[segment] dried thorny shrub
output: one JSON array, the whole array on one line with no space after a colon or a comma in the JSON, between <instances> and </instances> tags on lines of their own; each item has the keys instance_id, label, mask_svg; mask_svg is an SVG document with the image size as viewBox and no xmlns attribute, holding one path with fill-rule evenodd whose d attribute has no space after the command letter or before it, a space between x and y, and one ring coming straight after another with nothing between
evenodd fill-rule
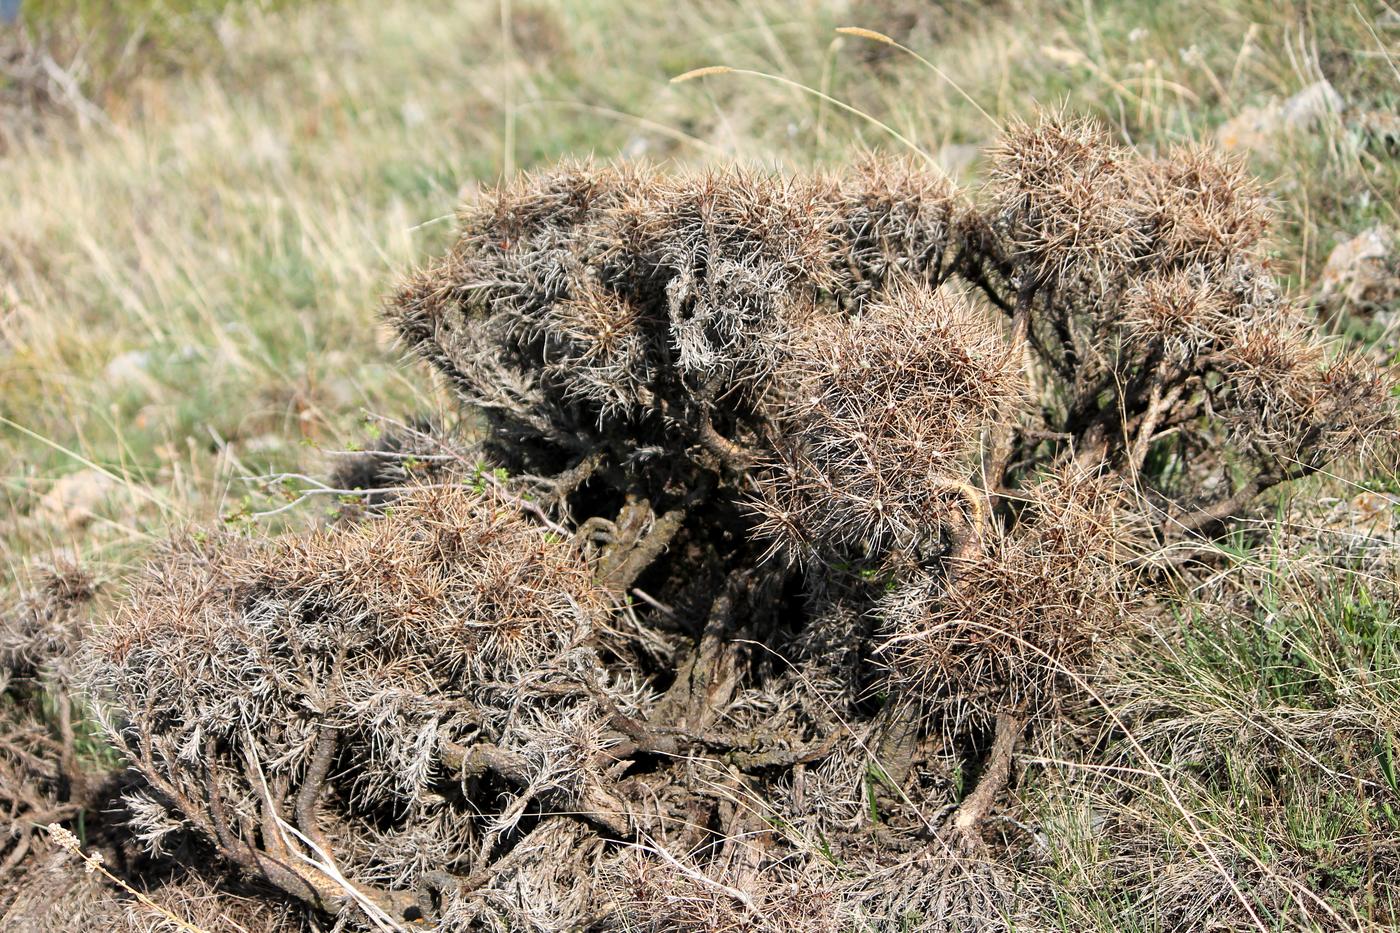
<instances>
[{"instance_id":1,"label":"dried thorny shrub","mask_svg":"<svg viewBox=\"0 0 1400 933\"><path fill-rule=\"evenodd\" d=\"M8 602L0 616L0 671L4 676L3 685L60 674L81 639L85 621L82 611L95 596L96 582L86 570L71 559L62 558L52 566L39 568L33 581Z\"/></svg>"},{"instance_id":2,"label":"dried thorny shrub","mask_svg":"<svg viewBox=\"0 0 1400 933\"><path fill-rule=\"evenodd\" d=\"M93 776L79 755L79 731L73 711L71 662L87 623L89 606L95 595L95 580L77 563L64 558L51 567L40 568L30 582L0 605L0 821L0 891L6 890L23 870L44 824L75 818L83 809Z\"/></svg>"},{"instance_id":3,"label":"dried thorny shrub","mask_svg":"<svg viewBox=\"0 0 1400 933\"><path fill-rule=\"evenodd\" d=\"M815 323L796 340L783 367L782 398L772 405L774 467L756 474L764 521L756 529L792 558L860 559L868 555L937 549L942 530L974 519L958 513L979 507L976 492L968 489L966 480L975 470L983 430L1011 408L1022 388L1019 368L991 321L978 316L960 299L903 284L868 305L856 320L833 316Z\"/></svg>"},{"instance_id":4,"label":"dried thorny shrub","mask_svg":"<svg viewBox=\"0 0 1400 933\"><path fill-rule=\"evenodd\" d=\"M610 717L633 714L642 688L629 674L612 675L600 664L602 600L574 546L523 519L515 507L457 487L420 489L398 498L385 519L269 543L222 537L184 542L93 643L92 682L123 711L109 731L162 804L138 814L132 825L152 847L190 824L215 841L225 858L322 908L338 910L348 891L335 875L297 858L303 846L335 864L377 908L400 920L431 910L448 921L469 919L474 909L442 875L449 865L469 875L489 864L533 803L569 811L588 798L592 777L613 763L603 734ZM433 903L418 904L405 891L435 890Z\"/></svg>"},{"instance_id":5,"label":"dried thorny shrub","mask_svg":"<svg viewBox=\"0 0 1400 933\"><path fill-rule=\"evenodd\" d=\"M1238 164L1205 150L1180 150L1151 160L1110 142L1102 130L1086 121L1045 121L1012 128L995 151L980 273L991 297L1011 315L1013 341L1027 341L1044 373L1042 435L1019 430L1022 454L1008 463L1071 455L1082 465L1104 464L1132 480L1145 499L1160 534L1168 538L1220 524L1271 486L1308 475L1376 439L1391 442L1395 428L1394 379L1359 354L1337 353L1322 343L1313 320L1281 292L1262 249L1270 218L1263 194Z\"/></svg>"},{"instance_id":6,"label":"dried thorny shrub","mask_svg":"<svg viewBox=\"0 0 1400 933\"><path fill-rule=\"evenodd\" d=\"M0 605L0 815L0 928L17 933L66 933L71 930L174 931L171 914L207 933L255 930L309 930L307 909L291 898L268 897L268 889L251 889L212 860L208 845L183 830L165 841L166 852L153 857L132 816L155 806L140 779L123 777L102 757L81 721L81 647L103 588L83 565L66 556L28 574L17 592ZM83 836L85 863L56 843L47 826L72 827Z\"/></svg>"},{"instance_id":7,"label":"dried thorny shrub","mask_svg":"<svg viewBox=\"0 0 1400 933\"><path fill-rule=\"evenodd\" d=\"M1149 158L1116 145L1089 123L1048 120L1007 131L985 190L966 197L911 163L867 159L845 174L784 176L738 168L672 176L644 167L575 165L510 181L463 211L457 245L411 277L387 309L406 345L440 372L481 423L477 447L415 431L375 452L355 486L410 478L399 457L433 463L431 479L373 501L357 523L269 542L218 536L172 549L94 646L93 684L109 705L110 732L151 787L140 830L150 844L190 827L248 873L349 923L435 923L437 928L996 929L1015 921L1009 878L980 856L1020 738L1090 683L1103 650L1126 629L1154 547L1221 527L1270 486L1320 469L1397 426L1393 376L1324 344L1267 271L1265 199L1237 166L1203 150ZM976 756L978 781L958 797L952 768Z\"/></svg>"},{"instance_id":8,"label":"dried thorny shrub","mask_svg":"<svg viewBox=\"0 0 1400 933\"><path fill-rule=\"evenodd\" d=\"M1022 491L1023 509L1016 526L986 542L981 554L949 559L944 574L921 571L890 589L877 604L885 629L878 651L888 662L894 679L911 687L926 703L937 698L952 721L987 721L1008 709L1032 715L1048 711L1058 697L1075 690L1074 675L1089 668L1103 642L1116 636L1124 617L1123 540L1114 514L1121 492L1101 476L1052 476Z\"/></svg>"},{"instance_id":9,"label":"dried thorny shrub","mask_svg":"<svg viewBox=\"0 0 1400 933\"><path fill-rule=\"evenodd\" d=\"M457 443L462 433L461 426L426 419L410 423L370 423L375 435L373 443L363 448L336 452L329 478L334 489L343 490L338 517L341 521L354 521L390 502L409 486L460 482L460 454L442 454L443 446Z\"/></svg>"},{"instance_id":10,"label":"dried thorny shrub","mask_svg":"<svg viewBox=\"0 0 1400 933\"><path fill-rule=\"evenodd\" d=\"M828 933L842 929L834 907L838 904L836 886L795 873L771 872L762 877L750 871L746 880L743 867L709 868L710 874L676 860L659 860L642 849L612 867L613 895L622 907L621 929L660 933L778 933L797 929Z\"/></svg>"},{"instance_id":11,"label":"dried thorny shrub","mask_svg":"<svg viewBox=\"0 0 1400 933\"><path fill-rule=\"evenodd\" d=\"M270 892L242 885L212 864L205 851L202 862L192 859L185 863L161 863L151 879L135 880L124 888L86 861L54 845L45 845L41 856L31 858L26 873L11 886L12 896L0 914L5 930L17 933L71 933L76 930L121 933L239 933L315 933L321 928L305 907L289 899L270 896ZM100 852L85 853L89 861ZM105 869L122 866L101 865Z\"/></svg>"}]
</instances>

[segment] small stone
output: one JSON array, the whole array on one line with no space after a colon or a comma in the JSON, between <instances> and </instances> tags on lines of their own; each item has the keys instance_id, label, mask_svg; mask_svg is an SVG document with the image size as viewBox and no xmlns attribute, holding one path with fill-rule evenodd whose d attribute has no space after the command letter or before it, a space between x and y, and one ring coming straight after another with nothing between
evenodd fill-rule
<instances>
[{"instance_id":1,"label":"small stone","mask_svg":"<svg viewBox=\"0 0 1400 933\"><path fill-rule=\"evenodd\" d=\"M286 135L263 126L253 132L246 151L254 165L285 169L290 163L290 145Z\"/></svg>"},{"instance_id":2,"label":"small stone","mask_svg":"<svg viewBox=\"0 0 1400 933\"><path fill-rule=\"evenodd\" d=\"M1379 224L1336 246L1329 257L1321 275L1320 298L1325 302L1340 302L1366 309L1376 309L1400 298L1400 258L1397 254L1397 236L1391 228Z\"/></svg>"},{"instance_id":3,"label":"small stone","mask_svg":"<svg viewBox=\"0 0 1400 933\"><path fill-rule=\"evenodd\" d=\"M1276 101L1266 105L1247 107L1219 127L1216 134L1218 143L1227 150L1267 151L1279 135L1285 131L1296 132L1310 132L1320 126L1328 115L1340 113L1345 105L1339 93L1325 79L1309 85L1282 102Z\"/></svg>"},{"instance_id":4,"label":"small stone","mask_svg":"<svg viewBox=\"0 0 1400 933\"><path fill-rule=\"evenodd\" d=\"M1381 152L1400 154L1400 116L1393 112L1376 110L1360 113L1351 121L1351 125L1359 134L1362 140L1369 146Z\"/></svg>"},{"instance_id":5,"label":"small stone","mask_svg":"<svg viewBox=\"0 0 1400 933\"><path fill-rule=\"evenodd\" d=\"M285 450L289 445L288 439L278 434L262 434L244 441L241 445L243 452L250 454L260 454Z\"/></svg>"},{"instance_id":6,"label":"small stone","mask_svg":"<svg viewBox=\"0 0 1400 933\"><path fill-rule=\"evenodd\" d=\"M968 168L980 157L983 147L978 145L949 143L942 146L935 155L935 162L949 174L955 176L962 173Z\"/></svg>"},{"instance_id":7,"label":"small stone","mask_svg":"<svg viewBox=\"0 0 1400 933\"><path fill-rule=\"evenodd\" d=\"M1291 97L1283 103L1281 116L1284 125L1291 129L1304 131L1313 129L1323 122L1328 115L1340 113L1344 108L1344 102L1339 93L1324 79L1310 85Z\"/></svg>"},{"instance_id":8,"label":"small stone","mask_svg":"<svg viewBox=\"0 0 1400 933\"><path fill-rule=\"evenodd\" d=\"M95 510L119 483L112 476L94 469L88 469L69 474L59 479L41 499L38 505L38 512L52 522L70 527L84 525L93 518Z\"/></svg>"},{"instance_id":9,"label":"small stone","mask_svg":"<svg viewBox=\"0 0 1400 933\"><path fill-rule=\"evenodd\" d=\"M1245 107L1235 116L1218 127L1216 134L1218 144L1226 150L1235 151L1239 150L1258 151L1266 149L1277 131L1279 106L1275 104L1267 107Z\"/></svg>"},{"instance_id":10,"label":"small stone","mask_svg":"<svg viewBox=\"0 0 1400 933\"><path fill-rule=\"evenodd\" d=\"M416 128L423 125L427 121L428 115L422 104L415 99L409 98L402 103L400 110L401 120L406 128Z\"/></svg>"},{"instance_id":11,"label":"small stone","mask_svg":"<svg viewBox=\"0 0 1400 933\"><path fill-rule=\"evenodd\" d=\"M1395 504L1392 497L1373 491L1363 491L1350 500L1350 511L1356 522L1361 523L1371 523L1390 514Z\"/></svg>"},{"instance_id":12,"label":"small stone","mask_svg":"<svg viewBox=\"0 0 1400 933\"><path fill-rule=\"evenodd\" d=\"M317 403L324 411L339 411L353 408L363 401L364 395L360 385L355 379L343 376L329 379L319 385L317 393ZM345 369L352 370L357 368L351 363Z\"/></svg>"},{"instance_id":13,"label":"small stone","mask_svg":"<svg viewBox=\"0 0 1400 933\"><path fill-rule=\"evenodd\" d=\"M150 355L147 351L133 350L117 355L104 367L103 374L108 383L115 384L142 383L150 381L147 373L150 361Z\"/></svg>"}]
</instances>

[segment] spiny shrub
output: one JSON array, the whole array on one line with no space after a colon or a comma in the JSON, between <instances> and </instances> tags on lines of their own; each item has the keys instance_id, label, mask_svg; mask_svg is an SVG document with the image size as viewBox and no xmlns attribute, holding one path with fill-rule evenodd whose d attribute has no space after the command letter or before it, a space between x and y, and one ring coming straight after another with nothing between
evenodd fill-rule
<instances>
[{"instance_id":1,"label":"spiny shrub","mask_svg":"<svg viewBox=\"0 0 1400 933\"><path fill-rule=\"evenodd\" d=\"M1238 514L1259 491L1309 474L1373 438L1390 439L1396 423L1391 379L1359 355L1328 352L1305 312L1281 293L1262 248L1270 220L1266 200L1239 164L1204 150L1179 150L1148 159L1113 143L1091 122L1046 122L1013 127L993 153L982 267L987 294L1011 316L1011 339L1028 344L1042 370L1042 424L1018 429L1020 456L1000 458L999 471L1031 454L1031 463L1068 452L1082 465L1104 465L1131 479L1147 499L1160 534L1171 537L1210 526ZM1171 470L1153 469L1148 457L1170 464ZM1236 455L1220 456L1222 442Z\"/></svg>"},{"instance_id":2,"label":"spiny shrub","mask_svg":"<svg viewBox=\"0 0 1400 933\"><path fill-rule=\"evenodd\" d=\"M782 176L739 168L675 176L640 167L569 166L511 181L463 211L457 245L408 279L386 312L408 347L440 372L482 424L478 449L440 441L432 486L408 488L359 525L267 543L223 539L173 552L95 646L94 684L110 705L110 731L153 789L148 838L188 822L238 865L321 908L382 923L421 917L443 929L674 926L765 929L770 917L841 928L936 928L996 916L998 879L975 872L948 888L929 853L976 854L1023 730L1056 710L1092 673L1101 649L1125 628L1147 550L1227 521L1269 486L1313 472L1397 426L1393 376L1325 345L1267 271L1265 199L1235 165L1203 150L1149 158L1114 144L1089 123L1048 120L1007 130L985 189L968 198L910 163L871 160L841 175ZM977 785L954 806L940 748L987 756Z\"/></svg>"},{"instance_id":3,"label":"spiny shrub","mask_svg":"<svg viewBox=\"0 0 1400 933\"><path fill-rule=\"evenodd\" d=\"M3 914L7 929L23 933L71 933L76 930L99 930L107 933L251 933L307 933L318 928L308 909L295 901L268 896L268 891L238 884L205 853L187 856L185 862L164 862L146 879L135 879L124 888L83 859L52 845L41 859L34 859L23 877L10 883ZM126 866L109 861L103 856L102 870L125 873ZM99 850L87 853L89 859L101 854Z\"/></svg>"},{"instance_id":4,"label":"spiny shrub","mask_svg":"<svg viewBox=\"0 0 1400 933\"><path fill-rule=\"evenodd\" d=\"M1022 512L1010 530L996 529L977 554L947 559L942 574L921 569L893 586L876 605L884 626L877 654L887 662L894 681L910 688L926 703L937 701L954 721L988 722L1004 711L1030 716L1049 710L1059 696L1077 686L1067 679L1089 669L1101 645L1119 635L1125 618L1124 533L1115 511L1122 493L1113 480L1102 475L1063 473L1046 477L1020 492Z\"/></svg>"},{"instance_id":5,"label":"spiny shrub","mask_svg":"<svg viewBox=\"0 0 1400 933\"><path fill-rule=\"evenodd\" d=\"M634 857L619 862L612 870L615 896L623 910L622 928L651 933L780 933L799 929L822 933L834 933L843 928L834 908L838 902L835 885L813 882L799 874L780 878L781 872L748 881L748 890L731 886L730 882L743 880L722 873L715 878L679 861L661 861L638 852Z\"/></svg>"},{"instance_id":6,"label":"spiny shrub","mask_svg":"<svg viewBox=\"0 0 1400 933\"><path fill-rule=\"evenodd\" d=\"M813 323L793 341L770 416L774 427L765 459L775 465L755 473L762 521L755 530L791 559L857 559L893 553L936 552L945 529L971 524L981 501L966 484L976 467L982 435L989 425L1008 415L1024 390L1021 368L990 319L977 315L961 298L912 287L906 283L870 303L856 319L832 316Z\"/></svg>"},{"instance_id":7,"label":"spiny shrub","mask_svg":"<svg viewBox=\"0 0 1400 933\"><path fill-rule=\"evenodd\" d=\"M0 614L0 679L0 689L23 684L34 685L37 680L64 672L68 660L80 643L85 621L82 611L95 597L96 583L88 571L66 558L51 567L40 568L34 581L6 602Z\"/></svg>"},{"instance_id":8,"label":"spiny shrub","mask_svg":"<svg viewBox=\"0 0 1400 933\"><path fill-rule=\"evenodd\" d=\"M24 586L0 603L0 867L0 927L20 933L66 933L76 929L138 932L178 929L174 916L207 933L306 930L310 912L293 898L246 897L247 882L211 860L208 846L185 831L166 843L170 857L153 857L133 824L126 796L142 786L139 776L127 776L93 752L98 743L87 735L78 709L81 640L90 627L101 587L81 564L65 557L24 576ZM63 827L72 826L84 837L80 840Z\"/></svg>"},{"instance_id":9,"label":"spiny shrub","mask_svg":"<svg viewBox=\"0 0 1400 933\"><path fill-rule=\"evenodd\" d=\"M806 319L824 312L831 293L854 305L901 269L935 279L947 274L954 194L904 165L868 163L863 171L841 183L821 177L784 179L734 169L692 179L671 179L642 168L570 167L507 185L471 211L456 249L417 275L395 302L393 322L409 345L434 363L492 422L488 449L505 463L547 467L563 453L591 452L609 425L627 425L618 438L675 447L666 435L681 432L714 454L723 455L721 430L756 436L755 407L785 358L784 344ZM717 426L706 419L723 415L727 423Z\"/></svg>"},{"instance_id":10,"label":"spiny shrub","mask_svg":"<svg viewBox=\"0 0 1400 933\"><path fill-rule=\"evenodd\" d=\"M72 658L78 647L95 593L94 579L76 564L66 560L38 571L27 585L0 600L0 814L0 917L11 897L4 893L27 867L25 857L33 850L43 850L42 826L48 822L75 817L84 807L91 777L79 754L79 737L71 702Z\"/></svg>"},{"instance_id":11,"label":"spiny shrub","mask_svg":"<svg viewBox=\"0 0 1400 933\"><path fill-rule=\"evenodd\" d=\"M632 683L614 681L597 660L601 598L572 545L525 521L513 507L458 487L423 489L401 496L385 519L266 543L224 536L182 543L93 642L92 683L122 710L109 732L148 782L150 805L135 807L134 830L153 847L190 824L214 841L224 858L325 910L340 910L348 889L295 853L306 852L355 879L357 894L398 920L428 910L459 920L465 910L453 885L435 891L445 866L471 872L487 861L533 800L572 810L586 793L589 772L612 764L596 735L610 716L633 713ZM437 894L436 903L418 904L404 893L421 889Z\"/></svg>"}]
</instances>

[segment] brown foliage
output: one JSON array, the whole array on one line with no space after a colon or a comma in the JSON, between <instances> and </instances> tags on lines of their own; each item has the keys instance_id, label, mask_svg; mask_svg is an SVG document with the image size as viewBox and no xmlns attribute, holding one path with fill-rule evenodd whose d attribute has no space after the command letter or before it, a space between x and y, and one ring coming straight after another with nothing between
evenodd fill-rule
<instances>
[{"instance_id":1,"label":"brown foliage","mask_svg":"<svg viewBox=\"0 0 1400 933\"><path fill-rule=\"evenodd\" d=\"M991 320L977 314L964 300L902 284L866 306L859 318L825 317L800 335L783 366L780 402L772 416L777 425L772 468L757 475L764 521L755 528L790 555L862 556L937 548L942 530L972 517L954 519L949 516L969 507L966 480L974 473L985 429L1011 411L1022 388L1020 367Z\"/></svg>"},{"instance_id":2,"label":"brown foliage","mask_svg":"<svg viewBox=\"0 0 1400 933\"><path fill-rule=\"evenodd\" d=\"M0 913L6 930L16 933L70 933L77 930L111 933L188 933L190 927L205 933L313 933L319 928L298 904L269 895L269 891L237 887L207 863L198 868L165 866L166 876L157 883L125 890L56 846L47 843L30 858L23 875L11 881L8 910ZM140 890L150 903L144 902L131 893ZM182 927L171 919L172 915L190 926Z\"/></svg>"},{"instance_id":3,"label":"brown foliage","mask_svg":"<svg viewBox=\"0 0 1400 933\"><path fill-rule=\"evenodd\" d=\"M1120 492L1105 476L1071 474L1052 476L1021 492L1022 509L1011 529L989 541L983 553L951 562L943 575L920 573L885 594L876 608L886 632L879 650L896 678L926 700L946 704L950 720L989 724L998 713L1013 710L1021 716L1047 713L1061 696L1072 693L1102 647L1121 635L1128 614L1123 603L1127 590Z\"/></svg>"},{"instance_id":4,"label":"brown foliage","mask_svg":"<svg viewBox=\"0 0 1400 933\"><path fill-rule=\"evenodd\" d=\"M0 608L0 812L0 892L23 871L43 824L73 818L83 811L91 777L79 757L72 705L71 660L86 627L89 605L95 594L95 582L84 569L66 559L38 572L33 582ZM0 908L9 899L0 896Z\"/></svg>"},{"instance_id":5,"label":"brown foliage","mask_svg":"<svg viewBox=\"0 0 1400 933\"><path fill-rule=\"evenodd\" d=\"M631 703L628 683L613 684L595 657L601 596L571 545L524 521L514 506L455 487L418 489L396 499L388 516L361 524L262 544L226 536L184 543L172 552L93 641L90 681L123 712L110 726L113 739L151 785L151 799L177 808L177 818L160 806L139 807L132 826L153 847L188 823L216 843L223 857L300 898L332 912L346 906L347 891L334 875L298 860L292 853L309 844L355 881L359 893L396 919L410 919L420 907L395 893L427 885L444 864L471 870L538 797L570 808L604 750L599 724ZM536 701L521 711L522 694ZM463 909L449 901L442 913Z\"/></svg>"},{"instance_id":6,"label":"brown foliage","mask_svg":"<svg viewBox=\"0 0 1400 933\"><path fill-rule=\"evenodd\" d=\"M1018 740L1088 682L1101 651L1127 627L1144 549L1227 523L1265 489L1359 452L1372 434L1395 431L1394 377L1323 343L1307 316L1280 293L1262 253L1269 212L1239 166L1197 149L1148 158L1116 144L1090 122L1048 119L1008 130L975 203L910 164L872 159L839 176L784 177L740 168L673 177L648 168L575 165L511 181L464 210L458 244L410 278L386 311L407 346L435 367L484 423L478 451L418 435L376 455L368 481L398 483L406 473L380 470L398 451L433 452L433 479L365 512L360 524L263 543L224 536L175 548L93 647L93 683L111 706L111 732L152 788L137 824L149 845L191 826L234 865L341 919L428 920L442 928L741 928L906 923L950 929L995 912L1003 879L976 859ZM944 821L952 785L940 761L987 753L981 781Z\"/></svg>"}]
</instances>

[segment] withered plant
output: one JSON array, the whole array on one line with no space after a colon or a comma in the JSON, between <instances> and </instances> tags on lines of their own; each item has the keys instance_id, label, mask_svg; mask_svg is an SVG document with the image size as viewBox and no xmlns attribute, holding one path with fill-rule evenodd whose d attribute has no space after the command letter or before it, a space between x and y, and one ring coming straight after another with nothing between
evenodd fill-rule
<instances>
[{"instance_id":1,"label":"withered plant","mask_svg":"<svg viewBox=\"0 0 1400 933\"><path fill-rule=\"evenodd\" d=\"M201 933L310 930L310 911L294 898L271 897L213 858L208 844L186 829L164 837L153 848L143 830L153 808L168 822L139 775L123 774L106 755L94 755L100 744L84 724L79 654L104 590L82 564L64 557L22 574L22 585L0 604L0 857L0 928L17 933L66 933L73 930L156 931L197 929Z\"/></svg>"},{"instance_id":2,"label":"withered plant","mask_svg":"<svg viewBox=\"0 0 1400 933\"><path fill-rule=\"evenodd\" d=\"M172 550L94 647L94 685L109 704L111 733L153 789L146 838L191 824L231 862L320 908L381 925L418 920L443 928L902 929L996 925L996 876L944 884L936 866L985 854L986 834L1026 727L1053 715L1092 678L1095 661L1131 621L1127 606L1162 546L1221 528L1269 487L1313 473L1395 431L1394 377L1325 344L1268 272L1266 199L1237 166L1203 149L1143 157L1084 122L1051 119L1006 131L985 189L968 197L911 163L868 159L846 174L787 177L740 168L677 176L640 167L575 165L510 181L465 209L456 247L411 277L387 309L406 346L443 375L481 425L472 446L421 434L377 452L365 475L383 478L385 462L431 456L432 477L386 498L358 524L266 543L221 536ZM975 785L956 796L946 762L980 758Z\"/></svg>"},{"instance_id":3,"label":"withered plant","mask_svg":"<svg viewBox=\"0 0 1400 933\"><path fill-rule=\"evenodd\" d=\"M507 843L523 819L539 822L531 807L566 810L599 808L593 787L613 761L607 724L612 718L634 716L646 688L623 668L616 676L603 667L596 653L607 642L602 597L573 544L527 522L514 507L459 487L427 488L399 499L384 519L270 543L222 537L183 542L93 643L93 684L125 712L110 734L148 782L150 806L137 807L134 830L153 847L190 824L214 841L224 858L320 909L362 909L370 918L414 919L430 911L447 923L463 926L483 908L469 897L492 876L484 871L508 851L518 861L525 850Z\"/></svg>"},{"instance_id":4,"label":"withered plant","mask_svg":"<svg viewBox=\"0 0 1400 933\"><path fill-rule=\"evenodd\" d=\"M1393 442L1395 424L1394 379L1360 355L1328 351L1307 313L1281 292L1264 251L1270 219L1264 195L1240 165L1207 150L1180 149L1152 159L1111 143L1101 129L1086 121L1045 121L1011 128L994 152L977 281L1010 319L1010 341L1030 350L1038 371L1040 419L1016 427L988 466L987 483L992 491L1049 458L1071 458L1082 467L1108 466L1138 490L1159 536L1170 539L1218 525L1239 513L1264 489L1311 474L1373 441Z\"/></svg>"},{"instance_id":5,"label":"withered plant","mask_svg":"<svg viewBox=\"0 0 1400 933\"><path fill-rule=\"evenodd\" d=\"M27 866L26 861L47 823L75 818L83 811L93 778L79 755L79 727L75 722L71 663L86 625L87 612L95 594L95 583L88 573L71 561L63 560L37 571L34 578L0 605L0 820L0 892L11 885ZM0 909L7 899L0 895Z\"/></svg>"}]
</instances>

